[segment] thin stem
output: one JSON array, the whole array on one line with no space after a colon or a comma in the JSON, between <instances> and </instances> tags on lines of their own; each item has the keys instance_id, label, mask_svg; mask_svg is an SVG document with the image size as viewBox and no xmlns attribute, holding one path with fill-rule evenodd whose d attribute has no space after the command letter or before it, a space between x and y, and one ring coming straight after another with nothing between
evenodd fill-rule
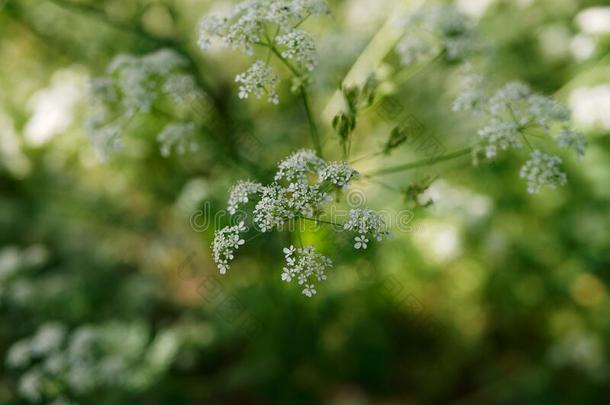
<instances>
[{"instance_id":1,"label":"thin stem","mask_svg":"<svg viewBox=\"0 0 610 405\"><path fill-rule=\"evenodd\" d=\"M309 123L310 131L310 135L312 139L313 144L317 154L321 157L323 157L321 143L317 127L310 107L307 93L305 89L301 87L301 95Z\"/></svg>"},{"instance_id":2,"label":"thin stem","mask_svg":"<svg viewBox=\"0 0 610 405\"><path fill-rule=\"evenodd\" d=\"M367 174L368 177L382 175L404 171L420 167L429 166L435 164L439 162L446 161L453 159L472 153L473 147L468 147L451 153L435 157L424 159L417 161L405 164L380 169Z\"/></svg>"},{"instance_id":3,"label":"thin stem","mask_svg":"<svg viewBox=\"0 0 610 405\"><path fill-rule=\"evenodd\" d=\"M350 165L373 158L381 155L384 154L384 151L381 151L368 155L363 156L349 162Z\"/></svg>"},{"instance_id":4,"label":"thin stem","mask_svg":"<svg viewBox=\"0 0 610 405\"><path fill-rule=\"evenodd\" d=\"M308 95L304 87L301 87L301 96L309 124L310 130L310 135L312 139L312 142L317 154L321 157L323 157L322 148L319 134L318 129L313 116L310 105ZM285 59L277 49L274 44L269 45L271 50L276 56L296 77L300 78L302 75L290 62Z\"/></svg>"},{"instance_id":5,"label":"thin stem","mask_svg":"<svg viewBox=\"0 0 610 405\"><path fill-rule=\"evenodd\" d=\"M321 223L343 228L344 225L339 223L336 223L331 221L327 221L316 218L311 218L303 216L301 216L302 219L314 222L317 224L317 223Z\"/></svg>"}]
</instances>

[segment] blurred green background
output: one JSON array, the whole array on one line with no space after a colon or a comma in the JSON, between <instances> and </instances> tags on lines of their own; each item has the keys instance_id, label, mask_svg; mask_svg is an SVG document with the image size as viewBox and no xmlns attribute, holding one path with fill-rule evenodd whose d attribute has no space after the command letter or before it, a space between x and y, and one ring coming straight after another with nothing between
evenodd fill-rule
<instances>
[{"instance_id":1,"label":"blurred green background","mask_svg":"<svg viewBox=\"0 0 610 405\"><path fill-rule=\"evenodd\" d=\"M563 157L569 181L565 187L530 196L518 174L521 159L516 152L476 168L466 159L385 177L384 182L402 188L422 176L439 175L429 191L434 205L413 210L412 229L395 231L394 240L375 244L364 252L351 250L349 237L324 230L303 235L332 256L335 266L312 300L281 281L282 251L291 235L279 233L258 237L242 248L228 275L220 277L209 253L214 227L191 227L193 212L214 213L224 208L230 184L241 178L269 179L277 161L298 148L309 147L306 121L298 97L291 94L289 80L282 81L279 106L238 99L234 76L248 65L247 58L228 51L201 53L196 44L198 18L223 3L199 0L60 1L0 0L0 359L0 403L265 404L269 403L384 404L454 403L467 404L610 404L610 28L608 3L602 0L459 0L456 6L479 21L484 38L495 46L484 72L496 84L519 78L538 91L554 95L572 108L576 124L590 143L584 161ZM162 157L153 135L158 118L152 114L128 129L126 149L102 162L84 131L88 79L102 74L116 53L144 54L169 47L193 58L192 70L218 99L223 121L231 123L214 141L202 135L198 152ZM308 27L317 38L321 62L314 73L313 110L318 117L349 69L395 7L396 1L331 1L331 16L314 20ZM451 110L459 68L439 59L393 89L395 99L450 151L470 144L476 126ZM392 127L372 111L365 113L354 136L353 156L365 155L380 146ZM356 187L366 194L368 207L395 212L408 208L401 194L374 183L361 182ZM368 160L359 169L416 160L417 152L405 145L386 161ZM339 160L340 149L327 121L322 124L326 155ZM382 68L388 71L400 69L390 52Z\"/></svg>"}]
</instances>

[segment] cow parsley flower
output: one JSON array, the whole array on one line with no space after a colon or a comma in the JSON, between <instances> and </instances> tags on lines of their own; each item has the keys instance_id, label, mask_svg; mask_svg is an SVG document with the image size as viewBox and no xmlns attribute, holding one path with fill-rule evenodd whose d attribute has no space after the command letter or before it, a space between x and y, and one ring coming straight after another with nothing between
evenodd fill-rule
<instances>
[{"instance_id":1,"label":"cow parsley flower","mask_svg":"<svg viewBox=\"0 0 610 405\"><path fill-rule=\"evenodd\" d=\"M351 180L359 176L359 172L355 170L348 164L344 162L332 162L322 168L319 172L319 176L321 181L327 181L336 186L343 188L347 187Z\"/></svg>"},{"instance_id":2,"label":"cow parsley flower","mask_svg":"<svg viewBox=\"0 0 610 405\"><path fill-rule=\"evenodd\" d=\"M188 74L171 74L163 85L162 90L172 98L177 103L182 103L186 101L198 98L203 96L203 92L198 87L192 75Z\"/></svg>"},{"instance_id":3,"label":"cow parsley flower","mask_svg":"<svg viewBox=\"0 0 610 405\"><path fill-rule=\"evenodd\" d=\"M196 152L199 148L199 144L194 140L195 124L188 122L173 122L166 125L162 131L158 134L157 139L161 146L160 150L162 157L168 157L173 149L179 154L182 155L187 152Z\"/></svg>"},{"instance_id":4,"label":"cow parsley flower","mask_svg":"<svg viewBox=\"0 0 610 405\"><path fill-rule=\"evenodd\" d=\"M539 150L534 150L531 154L529 159L522 167L520 171L520 177L527 180L527 189L529 193L537 193L541 187L545 185L554 188L558 185L564 186L567 181L567 175L560 170L561 160L558 156L551 155L543 153Z\"/></svg>"},{"instance_id":5,"label":"cow parsley flower","mask_svg":"<svg viewBox=\"0 0 610 405\"><path fill-rule=\"evenodd\" d=\"M396 50L404 66L409 66L438 51L439 47L445 51L446 57L450 61L462 59L472 53L480 47L478 36L471 20L451 5L426 5L406 17L403 24L407 30L406 34L397 45Z\"/></svg>"},{"instance_id":6,"label":"cow parsley flower","mask_svg":"<svg viewBox=\"0 0 610 405\"><path fill-rule=\"evenodd\" d=\"M477 147L484 150L486 158L495 158L498 150L521 149L525 143L532 151L530 159L522 168L520 175L528 180L528 191L532 193L537 192L543 184L553 185L566 183L566 176L559 168L561 158L534 150L528 137L533 136L542 141L546 139L554 141L559 147L573 149L580 159L585 153L586 141L583 135L570 128L570 111L563 105L550 97L534 93L526 84L517 81L508 83L490 95L482 88L482 79L477 79L477 90L467 96L461 95L454 102L454 111L472 109L484 122L483 126L478 132L482 143Z\"/></svg>"},{"instance_id":7,"label":"cow parsley flower","mask_svg":"<svg viewBox=\"0 0 610 405\"><path fill-rule=\"evenodd\" d=\"M276 181L284 180L288 182L298 182L302 183L307 182L308 174L316 174L325 167L326 162L315 154L314 150L307 149L301 149L283 160L278 165L278 169L275 176Z\"/></svg>"},{"instance_id":8,"label":"cow parsley flower","mask_svg":"<svg viewBox=\"0 0 610 405\"><path fill-rule=\"evenodd\" d=\"M572 149L577 153L578 158L582 159L584 156L587 143L586 139L582 133L575 131L568 127L566 127L556 136L556 141L559 146L563 148Z\"/></svg>"},{"instance_id":9,"label":"cow parsley flower","mask_svg":"<svg viewBox=\"0 0 610 405\"><path fill-rule=\"evenodd\" d=\"M86 126L96 148L104 157L123 146L121 136L137 115L156 112L155 108L169 96L174 102L172 108L181 108L192 98L205 95L191 75L185 72L188 62L174 50L162 49L155 52L139 56L124 54L117 55L108 66L106 75L93 80L90 89L90 100ZM195 150L197 146L193 139L194 125L172 119L172 113L170 112L163 117L170 117L163 130L156 136L160 143L162 156L167 156L173 147L179 154L189 150Z\"/></svg>"},{"instance_id":10,"label":"cow parsley flower","mask_svg":"<svg viewBox=\"0 0 610 405\"><path fill-rule=\"evenodd\" d=\"M400 58L400 61L403 66L410 66L435 54L438 52L438 46L433 42L431 38L420 34L411 34L404 37L399 41L396 47L396 51Z\"/></svg>"},{"instance_id":11,"label":"cow parsley flower","mask_svg":"<svg viewBox=\"0 0 610 405\"><path fill-rule=\"evenodd\" d=\"M276 39L278 45L285 47L281 54L284 58L293 59L303 68L309 71L313 70L317 64L315 43L309 34L300 29L296 29L278 37Z\"/></svg>"},{"instance_id":12,"label":"cow parsley flower","mask_svg":"<svg viewBox=\"0 0 610 405\"><path fill-rule=\"evenodd\" d=\"M275 89L280 78L273 72L273 70L261 61L256 61L247 71L236 76L235 81L240 83L239 92L239 97L243 99L248 98L250 94L254 94L255 98L260 99L265 95L267 96L267 102L274 104L279 104L279 99Z\"/></svg>"},{"instance_id":13,"label":"cow parsley flower","mask_svg":"<svg viewBox=\"0 0 610 405\"><path fill-rule=\"evenodd\" d=\"M498 147L504 151L510 147L515 148L520 148L522 144L519 138L520 134L517 124L510 121L504 121L497 119L492 119L487 125L479 130L478 133L484 143L485 154L487 158L493 158L496 156Z\"/></svg>"},{"instance_id":14,"label":"cow parsley flower","mask_svg":"<svg viewBox=\"0 0 610 405\"><path fill-rule=\"evenodd\" d=\"M349 212L349 219L344 225L344 230L355 232L360 235L354 238L356 244L353 246L357 249L361 248L366 249L368 240L366 239L366 235L369 235L378 241L390 237L390 233L382 217L378 214L367 208L362 209L351 209Z\"/></svg>"},{"instance_id":15,"label":"cow parsley flower","mask_svg":"<svg viewBox=\"0 0 610 405\"><path fill-rule=\"evenodd\" d=\"M243 221L238 224L233 226L228 226L215 232L215 234L212 246L214 260L221 274L225 274L230 267L228 263L234 259L234 252L246 242L242 239L240 233L246 231L246 227Z\"/></svg>"},{"instance_id":16,"label":"cow parsley flower","mask_svg":"<svg viewBox=\"0 0 610 405\"><path fill-rule=\"evenodd\" d=\"M300 286L304 286L302 293L306 296L311 298L317 292L315 288L316 283L327 279L326 271L333 266L332 261L327 257L315 252L315 248L312 246L296 249L292 245L288 248L283 249L285 257L286 263L281 276L281 279L286 282L290 282L295 278Z\"/></svg>"},{"instance_id":17,"label":"cow parsley flower","mask_svg":"<svg viewBox=\"0 0 610 405\"><path fill-rule=\"evenodd\" d=\"M244 204L249 202L249 197L250 195L259 193L263 187L262 184L248 180L240 181L232 187L229 193L228 206L227 210L231 215L235 214L237 209L238 209L239 205Z\"/></svg>"},{"instance_id":18,"label":"cow parsley flower","mask_svg":"<svg viewBox=\"0 0 610 405\"><path fill-rule=\"evenodd\" d=\"M233 7L226 17L220 17L213 15L206 17L201 21L198 44L204 50L208 49L216 38L224 46L253 56L255 46L271 49L285 61L294 60L301 72L297 72L296 76L304 76L305 72L313 70L317 63L315 43L308 33L298 28L309 16L328 14L328 10L323 0L246 0ZM248 71L237 76L236 81L242 83L238 96L243 99L252 93L259 99L266 92L269 102L277 104L278 99L274 89L279 79L270 68L261 62L256 62Z\"/></svg>"},{"instance_id":19,"label":"cow parsley flower","mask_svg":"<svg viewBox=\"0 0 610 405\"><path fill-rule=\"evenodd\" d=\"M249 216L257 230L263 233L282 229L288 221L304 219L317 221L318 216L333 199L331 191L345 190L351 181L358 176L358 172L344 162L328 162L316 155L314 151L307 149L301 149L279 162L273 183L266 185L248 180L239 182L231 188L228 204L228 211L234 215L240 205L253 200L254 207ZM325 270L332 266L331 260L315 252L312 246L298 249L292 246L283 249L286 263L281 276L283 281L290 282L294 279L303 287L302 293L309 297L316 295L316 282L326 279ZM343 228L357 233L354 246L357 249L367 249L369 241L369 236L378 240L389 236L389 231L380 215L368 209L350 210L350 218ZM227 227L217 232L213 242L214 259L222 273L226 272L237 248L244 243L239 234L245 229L243 222L235 227ZM334 226L339 225L331 222Z\"/></svg>"}]
</instances>

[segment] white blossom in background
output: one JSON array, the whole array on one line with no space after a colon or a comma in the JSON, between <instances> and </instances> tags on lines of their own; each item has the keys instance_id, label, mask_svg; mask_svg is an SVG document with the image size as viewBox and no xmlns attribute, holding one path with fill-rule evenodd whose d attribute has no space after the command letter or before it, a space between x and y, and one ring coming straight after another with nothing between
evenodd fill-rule
<instances>
[{"instance_id":1,"label":"white blossom in background","mask_svg":"<svg viewBox=\"0 0 610 405\"><path fill-rule=\"evenodd\" d=\"M575 19L576 23L583 32L597 35L610 34L610 7L590 7L579 12Z\"/></svg>"},{"instance_id":2,"label":"white blossom in background","mask_svg":"<svg viewBox=\"0 0 610 405\"><path fill-rule=\"evenodd\" d=\"M29 402L40 403L44 398L44 403L72 403L70 397L93 393L95 390L116 388L135 390L145 389L155 382L167 369L177 352L179 337L174 330L168 329L157 332L152 341L150 331L140 323L108 323L96 325L82 325L70 331L60 323L52 322L41 325L34 335L25 338L13 344L9 349L7 355L7 366L19 373L18 392L21 397Z\"/></svg>"},{"instance_id":3,"label":"white blossom in background","mask_svg":"<svg viewBox=\"0 0 610 405\"><path fill-rule=\"evenodd\" d=\"M477 85L477 90L465 90L455 99L453 107L454 111L472 110L483 123L478 132L480 142L475 148L475 159L478 152L482 150L487 158L495 158L499 150L522 149L526 145L532 152L530 159L521 169L521 177L528 180L528 189L530 193L538 192L542 185L563 185L566 181L566 175L559 172L560 158L534 150L531 143L551 140L559 147L573 150L579 159L584 156L586 145L585 136L571 128L570 111L567 107L550 97L534 93L526 84L515 81L507 84L490 94ZM536 169L546 164L544 174ZM553 176L549 175L553 171Z\"/></svg>"},{"instance_id":4,"label":"white blossom in background","mask_svg":"<svg viewBox=\"0 0 610 405\"><path fill-rule=\"evenodd\" d=\"M368 240L365 236L369 235L375 240L380 241L384 238L390 238L391 235L385 222L381 216L375 212L367 208L361 209L351 209L349 212L349 218L344 225L344 230L358 233L359 235L354 238L355 242L354 248L358 249L366 249Z\"/></svg>"},{"instance_id":5,"label":"white blossom in background","mask_svg":"<svg viewBox=\"0 0 610 405\"><path fill-rule=\"evenodd\" d=\"M169 101L173 108L185 107L192 99L205 96L192 76L184 71L189 63L180 55L173 50L163 49L152 53L139 56L123 54L117 55L108 66L106 75L92 80L90 87L90 106L86 122L86 128L99 154L104 158L121 148L123 144L122 136L134 118L139 114L154 114L155 104ZM195 150L196 146L192 139L194 125L174 120L170 111L166 114L170 121L156 137L161 143L161 154L166 157L172 148L179 153ZM185 139L177 139L177 135L184 135Z\"/></svg>"},{"instance_id":6,"label":"white blossom in background","mask_svg":"<svg viewBox=\"0 0 610 405\"><path fill-rule=\"evenodd\" d=\"M202 97L204 94L198 87L193 76L189 74L180 73L170 75L162 86L162 90L172 98L177 103L182 103L186 101Z\"/></svg>"},{"instance_id":7,"label":"white blossom in background","mask_svg":"<svg viewBox=\"0 0 610 405\"><path fill-rule=\"evenodd\" d=\"M261 99L265 95L269 103L278 104L279 100L276 90L277 83L279 82L279 77L275 74L271 68L261 61L256 61L247 71L236 76L235 81L240 83L239 90L239 98L245 99L252 95L257 99Z\"/></svg>"},{"instance_id":8,"label":"white blossom in background","mask_svg":"<svg viewBox=\"0 0 610 405\"><path fill-rule=\"evenodd\" d=\"M310 298L317 293L315 288L317 282L327 280L326 271L333 266L332 261L327 257L315 252L315 248L311 246L297 249L293 246L283 249L286 263L281 276L281 279L286 282L290 282L295 279L299 285L304 287L301 293Z\"/></svg>"},{"instance_id":9,"label":"white blossom in background","mask_svg":"<svg viewBox=\"0 0 610 405\"><path fill-rule=\"evenodd\" d=\"M433 39L428 36L425 36L418 33L414 33L403 37L398 43L396 47L396 51L400 58L401 64L404 66L409 66L434 55L439 52L438 45Z\"/></svg>"},{"instance_id":10,"label":"white blossom in background","mask_svg":"<svg viewBox=\"0 0 610 405\"><path fill-rule=\"evenodd\" d=\"M573 90L569 96L569 105L573 112L573 119L578 126L590 129L600 129L610 131L610 94L610 83L603 83L589 87L579 87Z\"/></svg>"},{"instance_id":11,"label":"white blossom in background","mask_svg":"<svg viewBox=\"0 0 610 405\"><path fill-rule=\"evenodd\" d=\"M557 156L546 154L538 150L534 150L531 154L529 159L522 167L520 171L520 177L526 179L527 183L527 188L529 193L537 193L542 186L548 186L555 189L557 185L564 186L567 182L567 175L560 170L561 159Z\"/></svg>"},{"instance_id":12,"label":"white blossom in background","mask_svg":"<svg viewBox=\"0 0 610 405\"><path fill-rule=\"evenodd\" d=\"M181 156L187 152L196 152L199 148L198 143L194 141L195 125L190 122L173 122L166 125L162 131L158 134L157 139L161 146L160 148L160 152L163 157L168 157L171 153L172 149Z\"/></svg>"},{"instance_id":13,"label":"white blossom in background","mask_svg":"<svg viewBox=\"0 0 610 405\"><path fill-rule=\"evenodd\" d=\"M255 229L263 233L275 230L283 230L284 225L294 220L302 219L317 222L326 205L333 201L333 192L344 192L352 181L360 174L345 162L328 162L316 155L315 151L304 149L295 152L279 162L273 183L266 185L248 180L239 181L230 189L228 201L228 212L233 215L242 204L251 202L255 204L251 212L245 212L246 218L251 220ZM303 294L310 297L316 294L316 281L324 280L326 276L324 271L332 265L329 259L316 253L312 246L299 249L292 247L284 249L287 264L282 273L282 280L289 282L295 278L303 287ZM330 225L337 226L358 233L355 247L365 249L369 242L368 236L379 241L385 237L389 237L389 231L380 215L368 209L350 211L350 220L345 224L337 224L331 221ZM216 232L212 247L214 259L220 272L224 274L229 267L229 263L234 257L235 250L245 243L241 234L246 228L243 222L236 226L224 228Z\"/></svg>"},{"instance_id":14,"label":"white blossom in background","mask_svg":"<svg viewBox=\"0 0 610 405\"><path fill-rule=\"evenodd\" d=\"M481 45L472 21L452 5L426 4L416 11L404 17L402 24L406 31L405 35L397 45L396 50L404 67L418 62L432 54L444 51L447 59L451 61L460 60L478 50Z\"/></svg>"},{"instance_id":15,"label":"white blossom in background","mask_svg":"<svg viewBox=\"0 0 610 405\"><path fill-rule=\"evenodd\" d=\"M253 56L256 46L269 53L271 46L284 60L294 60L301 71L297 76L314 69L317 64L316 47L311 36L298 27L311 16L325 15L329 12L325 1L317 0L246 0L234 6L225 16L209 15L204 17L200 23L198 43L202 50L207 50L216 42L223 46ZM253 93L258 100L266 93L269 103L278 104L278 99L275 88L280 79L266 63L257 60L245 73L237 75L236 81L240 83L239 97L244 99Z\"/></svg>"},{"instance_id":16,"label":"white blossom in background","mask_svg":"<svg viewBox=\"0 0 610 405\"><path fill-rule=\"evenodd\" d=\"M235 214L239 206L242 204L248 203L250 195L259 193L263 187L262 184L248 180L241 180L230 189L228 202L227 206L227 210L231 215Z\"/></svg>"},{"instance_id":17,"label":"white blossom in background","mask_svg":"<svg viewBox=\"0 0 610 405\"><path fill-rule=\"evenodd\" d=\"M212 246L214 260L221 274L225 274L230 267L228 263L234 259L234 253L239 247L245 243L240 234L246 231L246 227L243 221L238 224L233 226L228 226L215 232L214 238Z\"/></svg>"}]
</instances>

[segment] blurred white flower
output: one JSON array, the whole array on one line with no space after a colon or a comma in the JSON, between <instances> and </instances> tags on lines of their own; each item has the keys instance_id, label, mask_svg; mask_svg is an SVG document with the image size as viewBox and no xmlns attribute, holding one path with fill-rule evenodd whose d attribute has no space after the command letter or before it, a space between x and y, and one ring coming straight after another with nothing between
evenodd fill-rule
<instances>
[{"instance_id":1,"label":"blurred white flower","mask_svg":"<svg viewBox=\"0 0 610 405\"><path fill-rule=\"evenodd\" d=\"M575 17L576 23L583 32L591 34L606 34L610 33L610 7L591 7L583 10Z\"/></svg>"},{"instance_id":2,"label":"blurred white flower","mask_svg":"<svg viewBox=\"0 0 610 405\"><path fill-rule=\"evenodd\" d=\"M605 83L590 87L579 87L573 90L569 96L569 104L573 112L573 118L576 124L585 128L592 129L600 128L606 130L610 130L610 83Z\"/></svg>"}]
</instances>

